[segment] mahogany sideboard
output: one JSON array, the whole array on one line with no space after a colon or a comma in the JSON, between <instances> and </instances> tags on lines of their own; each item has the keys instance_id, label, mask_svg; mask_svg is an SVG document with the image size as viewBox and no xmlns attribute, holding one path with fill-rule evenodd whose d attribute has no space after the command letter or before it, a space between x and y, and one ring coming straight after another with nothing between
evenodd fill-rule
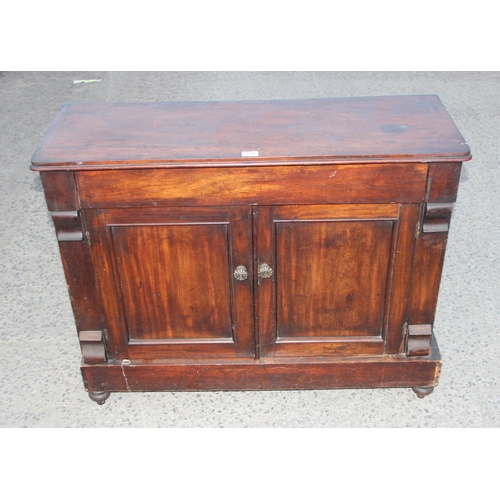
<instances>
[{"instance_id":1,"label":"mahogany sideboard","mask_svg":"<svg viewBox=\"0 0 500 500\"><path fill-rule=\"evenodd\" d=\"M52 214L82 353L81 373L90 398L101 405L114 391L259 390L410 387L420 398L431 392L438 381L442 360L432 331L450 220L457 192L462 162L471 158L469 149L437 95L258 101L110 103L69 104L62 106L32 159L32 169L40 173L49 210Z\"/></svg>"}]
</instances>

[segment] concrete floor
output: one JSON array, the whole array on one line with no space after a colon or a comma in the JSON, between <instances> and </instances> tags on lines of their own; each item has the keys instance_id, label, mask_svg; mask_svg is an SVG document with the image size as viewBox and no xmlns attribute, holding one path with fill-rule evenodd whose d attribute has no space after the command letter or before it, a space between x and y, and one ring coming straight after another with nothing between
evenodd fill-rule
<instances>
[{"instance_id":1,"label":"concrete floor","mask_svg":"<svg viewBox=\"0 0 500 500\"><path fill-rule=\"evenodd\" d=\"M0 73L0 426L5 427L497 427L500 423L500 214L496 200L500 187L500 73L363 73L260 72L254 73L108 73L104 72L12 73ZM53 227L46 207L38 174L30 171L30 159L61 104L68 102L271 99L396 94L438 94L471 148L473 160L464 164L458 198L452 220L435 325L435 331L444 361L440 383L431 396L419 401L410 389L184 393L151 393L113 394L103 407L94 404L85 393L79 370L80 352ZM73 84L73 80L100 79L101 82Z\"/></svg>"}]
</instances>

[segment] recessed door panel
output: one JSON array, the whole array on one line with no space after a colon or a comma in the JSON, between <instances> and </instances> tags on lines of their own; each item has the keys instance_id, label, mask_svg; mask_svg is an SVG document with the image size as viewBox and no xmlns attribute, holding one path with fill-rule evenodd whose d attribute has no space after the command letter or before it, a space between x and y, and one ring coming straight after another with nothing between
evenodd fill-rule
<instances>
[{"instance_id":1,"label":"recessed door panel","mask_svg":"<svg viewBox=\"0 0 500 500\"><path fill-rule=\"evenodd\" d=\"M179 339L202 338L232 338L231 300L229 287L230 261L228 250L228 224L193 224L189 225L159 224L155 225L137 225L111 226L111 231L120 286L123 297L124 309L130 339Z\"/></svg>"},{"instance_id":2,"label":"recessed door panel","mask_svg":"<svg viewBox=\"0 0 500 500\"><path fill-rule=\"evenodd\" d=\"M382 336L388 274L391 257L390 253L394 222L390 220L358 221L341 221L276 222L277 338L297 337Z\"/></svg>"}]
</instances>

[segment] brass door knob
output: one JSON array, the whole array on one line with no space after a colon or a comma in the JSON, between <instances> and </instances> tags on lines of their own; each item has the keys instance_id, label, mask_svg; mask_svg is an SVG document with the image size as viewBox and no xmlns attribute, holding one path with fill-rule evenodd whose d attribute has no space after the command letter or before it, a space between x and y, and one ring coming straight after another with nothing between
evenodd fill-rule
<instances>
[{"instance_id":1,"label":"brass door knob","mask_svg":"<svg viewBox=\"0 0 500 500\"><path fill-rule=\"evenodd\" d=\"M241 265L238 265L234 271L233 276L236 280L241 281L243 281L247 279L249 275L247 270L245 266Z\"/></svg>"},{"instance_id":2,"label":"brass door knob","mask_svg":"<svg viewBox=\"0 0 500 500\"><path fill-rule=\"evenodd\" d=\"M261 279L265 279L270 278L273 274L273 269L266 263L261 263L258 269L258 275Z\"/></svg>"}]
</instances>

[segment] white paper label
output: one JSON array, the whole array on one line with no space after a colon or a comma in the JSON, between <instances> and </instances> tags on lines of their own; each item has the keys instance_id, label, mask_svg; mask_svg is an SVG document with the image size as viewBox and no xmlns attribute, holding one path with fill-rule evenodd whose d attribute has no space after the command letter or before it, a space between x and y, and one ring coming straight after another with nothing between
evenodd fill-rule
<instances>
[{"instance_id":1,"label":"white paper label","mask_svg":"<svg viewBox=\"0 0 500 500\"><path fill-rule=\"evenodd\" d=\"M259 156L259 155L258 151L244 151L241 153L242 157L255 157Z\"/></svg>"}]
</instances>

